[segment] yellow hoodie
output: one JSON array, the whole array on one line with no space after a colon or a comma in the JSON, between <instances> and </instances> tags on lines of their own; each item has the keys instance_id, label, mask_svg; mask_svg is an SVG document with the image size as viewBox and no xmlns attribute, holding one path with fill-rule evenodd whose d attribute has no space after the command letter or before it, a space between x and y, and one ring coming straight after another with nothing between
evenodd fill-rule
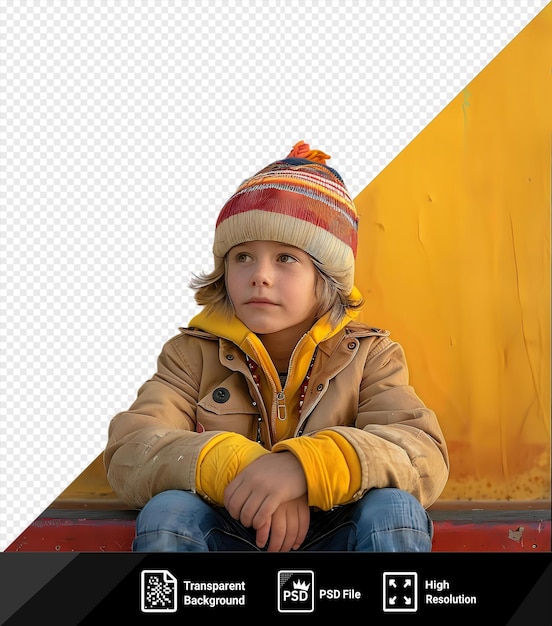
<instances>
[{"instance_id":1,"label":"yellow hoodie","mask_svg":"<svg viewBox=\"0 0 552 626\"><path fill-rule=\"evenodd\" d=\"M260 387L264 402L271 415L271 427L273 439L277 443L269 450L239 434L231 432L223 433L212 439L202 450L198 460L196 474L196 489L199 494L222 506L225 488L245 467L264 454L290 451L298 458L304 470L307 482L309 505L325 510L352 500L353 494L359 490L361 478L360 462L353 446L336 432L331 430L320 431L311 437L293 437L299 421L299 403L302 384L308 371L318 344L336 334L354 318L355 314L348 313L337 326L330 326L328 314L319 319L297 344L291 356L284 390L274 365L260 338L252 332L235 316L230 320L215 313L202 312L191 320L189 326L197 328L231 341L259 365ZM277 416L278 410L284 410L285 405L286 419L281 421Z\"/></svg>"}]
</instances>

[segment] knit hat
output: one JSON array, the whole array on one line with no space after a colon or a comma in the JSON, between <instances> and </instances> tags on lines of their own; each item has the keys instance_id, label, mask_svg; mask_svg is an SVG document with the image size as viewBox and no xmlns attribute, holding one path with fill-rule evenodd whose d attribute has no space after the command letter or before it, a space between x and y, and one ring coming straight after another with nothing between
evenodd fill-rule
<instances>
[{"instance_id":1,"label":"knit hat","mask_svg":"<svg viewBox=\"0 0 552 626\"><path fill-rule=\"evenodd\" d=\"M353 287L358 229L358 218L355 206L339 173L325 163L330 156L318 150L311 150L309 145L300 140L293 148L286 158L270 164L243 182L223 207L217 219L214 239L213 252L216 258L222 259L233 246L249 241L258 240L276 241L295 246L303 250L340 277L349 294Z\"/></svg>"}]
</instances>

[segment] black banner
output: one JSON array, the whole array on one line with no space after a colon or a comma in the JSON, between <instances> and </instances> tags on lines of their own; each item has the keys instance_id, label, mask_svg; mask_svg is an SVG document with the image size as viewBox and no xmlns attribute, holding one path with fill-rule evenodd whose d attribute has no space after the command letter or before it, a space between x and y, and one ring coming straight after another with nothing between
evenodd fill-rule
<instances>
[{"instance_id":1,"label":"black banner","mask_svg":"<svg viewBox=\"0 0 552 626\"><path fill-rule=\"evenodd\" d=\"M453 618L462 620L484 618L495 626L528 626L552 623L552 554L446 553L417 554L315 553L268 554L264 553L152 554L113 553L1 553L0 558L1 588L0 625L22 626L46 620L59 626L100 624L101 620L123 616L125 621L134 624L172 624L195 618L223 618L268 620L272 623L298 614L302 620L363 615L369 624L430 624Z\"/></svg>"}]
</instances>

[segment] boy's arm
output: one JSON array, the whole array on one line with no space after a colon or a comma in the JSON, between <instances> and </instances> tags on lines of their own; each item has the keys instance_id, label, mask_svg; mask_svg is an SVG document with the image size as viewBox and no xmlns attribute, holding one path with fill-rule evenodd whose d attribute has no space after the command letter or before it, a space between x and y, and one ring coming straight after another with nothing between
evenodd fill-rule
<instances>
[{"instance_id":1,"label":"boy's arm","mask_svg":"<svg viewBox=\"0 0 552 626\"><path fill-rule=\"evenodd\" d=\"M129 409L116 415L110 422L104 460L108 480L115 492L130 506L140 508L155 494L168 489L197 490L198 480L202 495L222 504L222 489L241 468L266 451L258 444L238 434L220 431L196 432L196 413L198 393L198 383L184 365L172 339L164 347L158 359L158 367L155 375L140 387L136 399ZM209 471L209 457L212 461L217 456L221 464L216 475ZM223 446L227 452L227 462L221 461Z\"/></svg>"},{"instance_id":2,"label":"boy's arm","mask_svg":"<svg viewBox=\"0 0 552 626\"><path fill-rule=\"evenodd\" d=\"M302 464L307 479L309 504L327 510L332 507L359 499L371 488L384 487L396 487L412 493L427 507L435 501L442 491L448 477L448 455L442 432L434 412L425 406L408 382L408 371L402 346L387 339L385 347L367 359L359 397L358 412L354 427L338 426L323 430L311 436L290 439L275 444L273 451L288 450L294 453Z\"/></svg>"}]
</instances>

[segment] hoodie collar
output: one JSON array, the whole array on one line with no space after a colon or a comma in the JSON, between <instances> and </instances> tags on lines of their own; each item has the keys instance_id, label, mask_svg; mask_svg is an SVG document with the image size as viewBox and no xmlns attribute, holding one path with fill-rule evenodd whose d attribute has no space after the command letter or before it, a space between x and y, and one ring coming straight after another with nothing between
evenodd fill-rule
<instances>
[{"instance_id":1,"label":"hoodie collar","mask_svg":"<svg viewBox=\"0 0 552 626\"><path fill-rule=\"evenodd\" d=\"M254 333L238 318L234 315L229 318L215 311L208 312L202 311L190 320L189 327L194 327L230 341L237 345L242 351L255 360L274 381L278 389L280 389L279 377L270 357L258 335ZM298 342L291 356L287 387L299 385L305 376L317 345L335 335L359 314L355 311L348 311L336 326L332 326L329 321L329 313L322 316ZM353 290L353 297L361 296L355 286Z\"/></svg>"}]
</instances>

